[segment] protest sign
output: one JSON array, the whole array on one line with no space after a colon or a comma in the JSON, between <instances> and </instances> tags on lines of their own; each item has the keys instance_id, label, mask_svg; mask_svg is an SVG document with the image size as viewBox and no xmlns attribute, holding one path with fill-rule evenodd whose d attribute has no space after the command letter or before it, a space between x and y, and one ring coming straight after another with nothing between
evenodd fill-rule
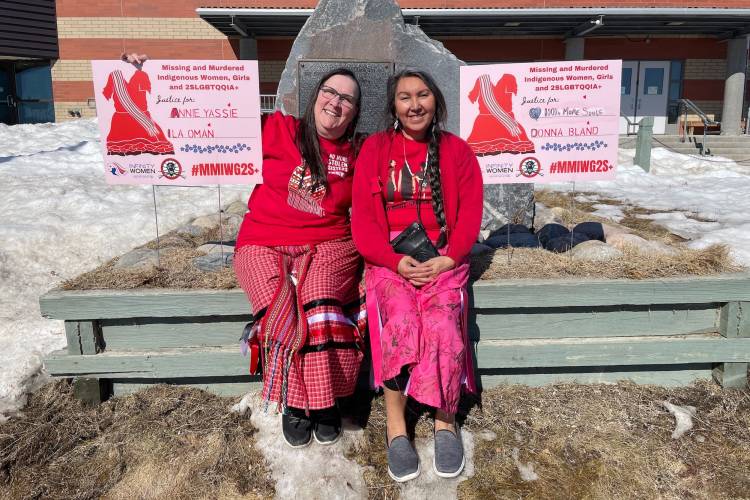
<instances>
[{"instance_id":1,"label":"protest sign","mask_svg":"<svg viewBox=\"0 0 750 500\"><path fill-rule=\"evenodd\" d=\"M122 61L92 61L95 95L107 183L115 184L203 185L210 184L254 184L262 182L261 167L262 163L260 105L257 61L161 60L148 60L138 67Z\"/></svg>"},{"instance_id":2,"label":"protest sign","mask_svg":"<svg viewBox=\"0 0 750 500\"><path fill-rule=\"evenodd\" d=\"M604 180L614 178L617 161L621 66L621 60L600 60L481 65L460 67L460 134L468 143L478 158L486 184L505 183L541 183L582 180Z\"/></svg>"}]
</instances>

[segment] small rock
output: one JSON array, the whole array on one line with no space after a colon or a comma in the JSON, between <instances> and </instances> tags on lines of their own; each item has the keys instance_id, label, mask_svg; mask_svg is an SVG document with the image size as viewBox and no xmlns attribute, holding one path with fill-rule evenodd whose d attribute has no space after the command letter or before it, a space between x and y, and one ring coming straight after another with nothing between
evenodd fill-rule
<instances>
[{"instance_id":1,"label":"small rock","mask_svg":"<svg viewBox=\"0 0 750 500\"><path fill-rule=\"evenodd\" d=\"M232 253L226 254L216 253L213 253L202 256L193 259L193 265L200 270L206 272L213 272L218 271L224 268L232 266L234 254Z\"/></svg>"},{"instance_id":2,"label":"small rock","mask_svg":"<svg viewBox=\"0 0 750 500\"><path fill-rule=\"evenodd\" d=\"M603 222L602 227L604 232L605 242L609 242L609 238L617 234L628 234L631 232L623 226L607 224Z\"/></svg>"},{"instance_id":3,"label":"small rock","mask_svg":"<svg viewBox=\"0 0 750 500\"><path fill-rule=\"evenodd\" d=\"M234 253L235 247L231 245L224 245L212 243L208 243L200 246L195 250L203 254L221 253L228 254Z\"/></svg>"},{"instance_id":4,"label":"small rock","mask_svg":"<svg viewBox=\"0 0 750 500\"><path fill-rule=\"evenodd\" d=\"M241 201L235 201L228 206L225 210L225 213L231 215L236 215L243 216L248 211L247 204Z\"/></svg>"},{"instance_id":5,"label":"small rock","mask_svg":"<svg viewBox=\"0 0 750 500\"><path fill-rule=\"evenodd\" d=\"M572 260L587 260L601 262L609 261L620 257L624 254L620 250L598 240L589 240L576 245L571 251Z\"/></svg>"},{"instance_id":6,"label":"small rock","mask_svg":"<svg viewBox=\"0 0 750 500\"><path fill-rule=\"evenodd\" d=\"M224 239L235 239L239 231L241 225L245 217L235 214L230 214L229 216L225 216L222 220L223 227L224 231Z\"/></svg>"},{"instance_id":7,"label":"small rock","mask_svg":"<svg viewBox=\"0 0 750 500\"><path fill-rule=\"evenodd\" d=\"M176 229L175 233L179 236L198 236L203 233L203 229L199 227L195 226L191 224L187 224L180 227Z\"/></svg>"},{"instance_id":8,"label":"small rock","mask_svg":"<svg viewBox=\"0 0 750 500\"><path fill-rule=\"evenodd\" d=\"M680 250L660 242L647 240L639 236L629 233L620 233L607 237L607 243L618 249L623 250L627 247L634 247L642 253L658 253L670 255L676 255Z\"/></svg>"},{"instance_id":9,"label":"small rock","mask_svg":"<svg viewBox=\"0 0 750 500\"><path fill-rule=\"evenodd\" d=\"M211 229L217 227L220 219L219 214L213 214L199 217L195 219L191 222L191 225L204 229Z\"/></svg>"},{"instance_id":10,"label":"small rock","mask_svg":"<svg viewBox=\"0 0 750 500\"><path fill-rule=\"evenodd\" d=\"M122 255L114 265L114 269L139 271L152 269L158 266L158 260L157 252L158 251L146 248L139 248Z\"/></svg>"}]
</instances>

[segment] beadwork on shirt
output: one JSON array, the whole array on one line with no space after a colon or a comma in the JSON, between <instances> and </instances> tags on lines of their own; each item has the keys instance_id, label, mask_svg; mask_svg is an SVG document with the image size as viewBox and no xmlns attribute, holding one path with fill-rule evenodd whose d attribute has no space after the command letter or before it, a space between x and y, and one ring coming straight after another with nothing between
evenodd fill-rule
<instances>
[{"instance_id":1,"label":"beadwork on shirt","mask_svg":"<svg viewBox=\"0 0 750 500\"><path fill-rule=\"evenodd\" d=\"M312 188L313 182L312 176L304 161L295 168L290 179L288 187L289 194L287 201L291 207L304 212L313 214L321 217L325 216L325 211L322 206L322 203L326 193L326 187L320 184L313 192Z\"/></svg>"}]
</instances>

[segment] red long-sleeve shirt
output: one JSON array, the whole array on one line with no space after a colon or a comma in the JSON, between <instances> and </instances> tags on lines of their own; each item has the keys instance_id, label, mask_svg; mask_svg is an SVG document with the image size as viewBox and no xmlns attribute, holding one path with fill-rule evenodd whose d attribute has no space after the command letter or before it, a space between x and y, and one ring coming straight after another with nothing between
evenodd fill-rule
<instances>
[{"instance_id":1,"label":"red long-sleeve shirt","mask_svg":"<svg viewBox=\"0 0 750 500\"><path fill-rule=\"evenodd\" d=\"M384 192L389 169L388 161L393 137L393 132L381 132L369 138L363 145L356 162L353 192L352 217L352 233L357 248L368 263L396 270L399 262L404 256L394 252L389 241L390 231L384 205ZM443 133L440 143L440 171L448 235L446 255L459 262L468 256L479 232L482 217L483 185L481 172L476 158L465 141L450 133Z\"/></svg>"},{"instance_id":2,"label":"red long-sleeve shirt","mask_svg":"<svg viewBox=\"0 0 750 500\"><path fill-rule=\"evenodd\" d=\"M353 178L354 156L350 143L319 139L322 160L328 171L328 189L311 194L299 186L302 158L295 141L299 120L278 112L268 117L263 130L263 184L256 186L248 202L249 211L245 216L237 238L236 248L250 244L268 246L314 244L351 235L349 216Z\"/></svg>"}]
</instances>

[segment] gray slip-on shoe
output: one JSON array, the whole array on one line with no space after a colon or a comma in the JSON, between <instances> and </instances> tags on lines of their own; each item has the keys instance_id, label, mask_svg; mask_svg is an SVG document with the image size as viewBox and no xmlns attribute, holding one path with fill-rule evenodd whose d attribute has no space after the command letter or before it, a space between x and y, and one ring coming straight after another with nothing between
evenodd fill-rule
<instances>
[{"instance_id":1,"label":"gray slip-on shoe","mask_svg":"<svg viewBox=\"0 0 750 500\"><path fill-rule=\"evenodd\" d=\"M463 471L465 464L465 460L463 448L463 444L460 438L458 427L456 433L445 429L436 431L434 435L434 452L433 467L434 471L439 477L448 478L452 478L458 476Z\"/></svg>"},{"instance_id":2,"label":"gray slip-on shoe","mask_svg":"<svg viewBox=\"0 0 750 500\"><path fill-rule=\"evenodd\" d=\"M388 447L388 474L395 482L404 482L416 478L420 473L419 457L408 438L402 435L394 438Z\"/></svg>"}]
</instances>

